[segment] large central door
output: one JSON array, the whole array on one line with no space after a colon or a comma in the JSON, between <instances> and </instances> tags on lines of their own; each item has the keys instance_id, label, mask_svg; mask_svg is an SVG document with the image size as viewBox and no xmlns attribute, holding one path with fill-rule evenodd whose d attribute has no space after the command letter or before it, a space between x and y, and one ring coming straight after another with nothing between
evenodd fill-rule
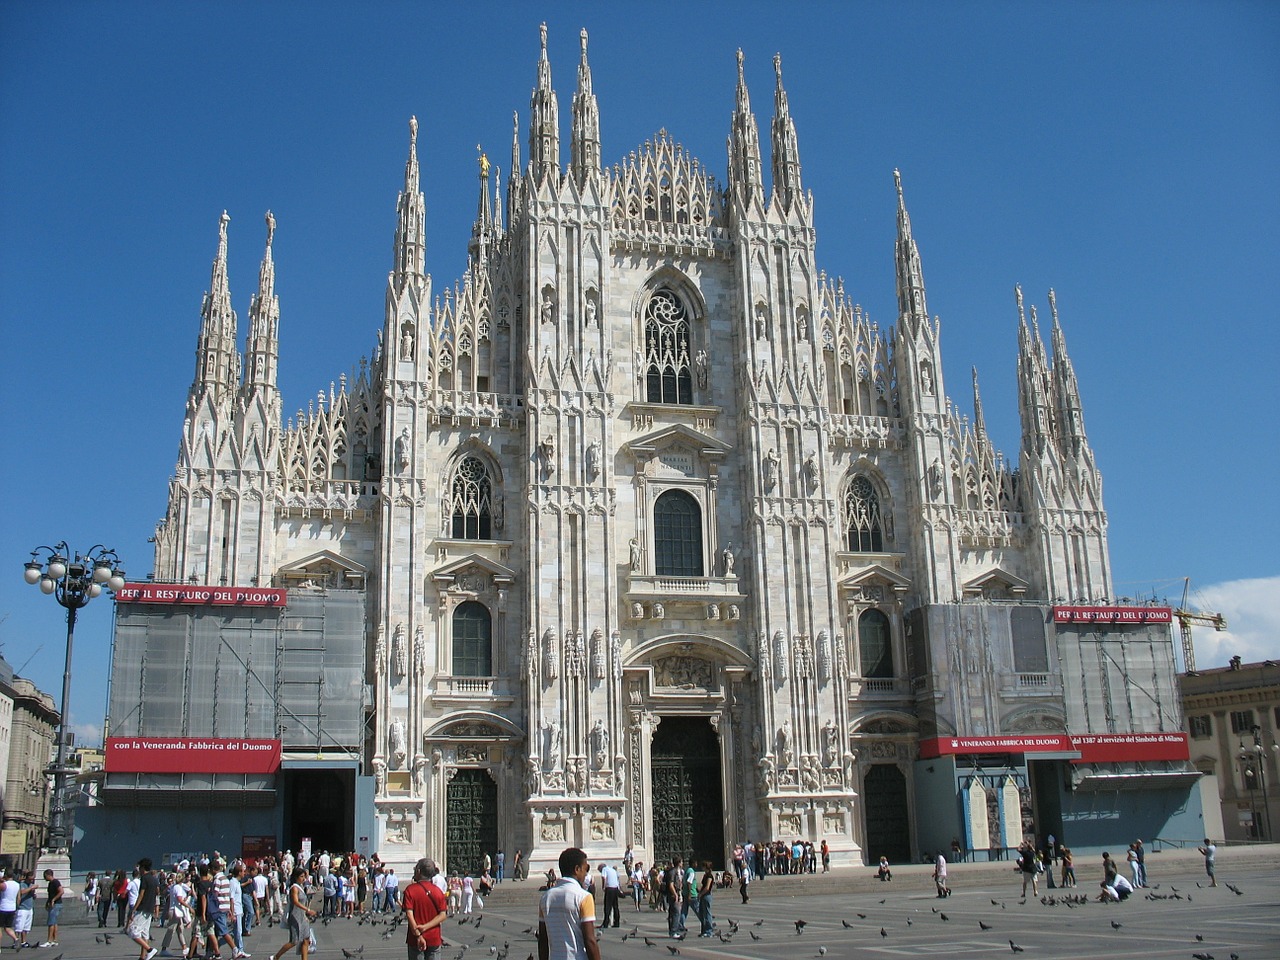
<instances>
[{"instance_id":1,"label":"large central door","mask_svg":"<svg viewBox=\"0 0 1280 960\"><path fill-rule=\"evenodd\" d=\"M651 772L655 863L664 865L673 856L682 856L687 862L721 864L725 855L723 799L719 740L707 717L663 717L651 743Z\"/></svg>"},{"instance_id":2,"label":"large central door","mask_svg":"<svg viewBox=\"0 0 1280 960\"><path fill-rule=\"evenodd\" d=\"M875 764L867 770L863 783L863 801L865 816L866 855L868 863L876 863L881 855L893 863L912 863L906 781L902 771L894 764Z\"/></svg>"},{"instance_id":3,"label":"large central door","mask_svg":"<svg viewBox=\"0 0 1280 960\"><path fill-rule=\"evenodd\" d=\"M492 856L497 852L497 786L486 770L476 769L460 769L448 784L446 803L446 869L450 872L478 876L483 864L483 856L487 852Z\"/></svg>"}]
</instances>

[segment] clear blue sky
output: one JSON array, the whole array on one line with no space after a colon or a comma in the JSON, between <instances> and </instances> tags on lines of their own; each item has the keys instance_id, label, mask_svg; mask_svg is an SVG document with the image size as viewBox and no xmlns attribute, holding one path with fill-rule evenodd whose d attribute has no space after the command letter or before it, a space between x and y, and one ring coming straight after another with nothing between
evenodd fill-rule
<instances>
[{"instance_id":1,"label":"clear blue sky","mask_svg":"<svg viewBox=\"0 0 1280 960\"><path fill-rule=\"evenodd\" d=\"M772 106L772 55L780 51L808 189L815 195L820 261L885 326L895 321L893 168L900 167L924 266L931 311L941 315L947 392L969 410L969 366L979 366L989 428L1008 455L1017 456L1014 282L1042 309L1053 285L1084 397L1086 423L1104 476L1114 574L1121 593L1176 594L1186 574L1229 607L1234 583L1280 575L1276 359L1280 200L1280 8L1275 3L748 3L602 4L70 3L0 2L0 296L5 520L0 526L0 641L7 659L56 696L62 672L62 610L20 580L31 547L63 538L82 548L102 540L117 547L135 576L150 572L152 527L164 510L220 211L231 211L230 278L243 335L269 207L278 220L275 250L282 315L280 377L287 411L301 407L371 349L380 323L410 114L419 116L430 269L438 292L460 275L476 199L476 144L507 173L513 109L525 124L543 17L566 137L581 26L588 28L605 157L611 164L663 127L723 178L738 46L766 145ZM101 723L106 687L109 605L98 600L78 633L72 720L82 732ZM1270 579L1233 615L1243 631L1280 622ZM1249 641L1242 648L1277 656L1277 634Z\"/></svg>"}]
</instances>

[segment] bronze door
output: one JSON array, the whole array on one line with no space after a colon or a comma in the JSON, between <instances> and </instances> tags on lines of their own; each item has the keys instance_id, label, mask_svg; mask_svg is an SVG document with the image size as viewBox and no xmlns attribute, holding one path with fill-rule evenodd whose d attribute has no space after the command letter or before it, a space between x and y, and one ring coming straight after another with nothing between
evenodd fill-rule
<instances>
[{"instance_id":1,"label":"bronze door","mask_svg":"<svg viewBox=\"0 0 1280 960\"><path fill-rule=\"evenodd\" d=\"M461 769L447 785L446 828L446 869L451 872L468 873L478 876L483 864L483 857L486 852L492 857L498 849L497 834L497 787L487 771L476 769Z\"/></svg>"},{"instance_id":2,"label":"bronze door","mask_svg":"<svg viewBox=\"0 0 1280 960\"><path fill-rule=\"evenodd\" d=\"M686 862L720 864L725 855L723 802L719 740L706 717L664 717L658 726L651 748L651 778L653 805L653 839L656 863L664 865L674 856L682 856Z\"/></svg>"},{"instance_id":3,"label":"bronze door","mask_svg":"<svg viewBox=\"0 0 1280 960\"><path fill-rule=\"evenodd\" d=\"M867 770L863 783L863 800L865 820L866 855L868 864L877 862L880 856L886 856L891 863L912 863L906 782L902 771L894 764L875 764Z\"/></svg>"}]
</instances>

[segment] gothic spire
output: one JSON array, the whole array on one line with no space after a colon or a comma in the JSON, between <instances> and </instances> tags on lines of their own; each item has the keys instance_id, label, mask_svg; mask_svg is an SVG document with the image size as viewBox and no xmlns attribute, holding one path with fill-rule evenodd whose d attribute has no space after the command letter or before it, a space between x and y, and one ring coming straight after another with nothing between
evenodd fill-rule
<instances>
[{"instance_id":1,"label":"gothic spire","mask_svg":"<svg viewBox=\"0 0 1280 960\"><path fill-rule=\"evenodd\" d=\"M418 124L415 116L409 120L410 140L408 158L406 162L404 184L397 201L397 224L394 246L394 268L392 276L392 284L395 295L400 295L410 278L422 278L425 274L425 200L420 188L419 166L416 148Z\"/></svg>"},{"instance_id":2,"label":"gothic spire","mask_svg":"<svg viewBox=\"0 0 1280 960\"><path fill-rule=\"evenodd\" d=\"M493 235L494 219L489 197L489 178L490 162L478 144L479 192L476 219L473 226L470 250L473 258L478 261L486 258L488 244Z\"/></svg>"},{"instance_id":3,"label":"gothic spire","mask_svg":"<svg viewBox=\"0 0 1280 960\"><path fill-rule=\"evenodd\" d=\"M495 167L494 178L493 209L493 228L495 237L503 232L503 219L501 199L501 173L500 168Z\"/></svg>"},{"instance_id":4,"label":"gothic spire","mask_svg":"<svg viewBox=\"0 0 1280 960\"><path fill-rule=\"evenodd\" d=\"M913 237L910 219L905 204L900 173L896 168L894 174L898 203L896 252L896 274L900 321L913 332L928 321L928 315L921 261L917 245Z\"/></svg>"},{"instance_id":5,"label":"gothic spire","mask_svg":"<svg viewBox=\"0 0 1280 960\"><path fill-rule=\"evenodd\" d=\"M529 142L531 170L534 183L540 183L546 176L553 176L558 180L560 171L558 121L558 104L551 80L551 70L547 53L547 28L545 22L540 27L540 53L537 69L537 84L532 93L530 107L531 112Z\"/></svg>"},{"instance_id":6,"label":"gothic spire","mask_svg":"<svg viewBox=\"0 0 1280 960\"><path fill-rule=\"evenodd\" d=\"M519 134L519 119L517 111L513 111L513 127L511 151L511 165L509 169L509 174L507 200L507 220L510 225L515 226L520 203L521 172Z\"/></svg>"},{"instance_id":7,"label":"gothic spire","mask_svg":"<svg viewBox=\"0 0 1280 960\"><path fill-rule=\"evenodd\" d=\"M204 297L201 313L202 319L197 352L197 366L192 394L210 391L216 400L233 397L239 383L240 361L237 344L237 317L232 308L227 263L229 214L224 210L219 221L219 237L217 253L212 264L210 290Z\"/></svg>"},{"instance_id":8,"label":"gothic spire","mask_svg":"<svg viewBox=\"0 0 1280 960\"><path fill-rule=\"evenodd\" d=\"M243 393L247 396L257 389L270 396L274 396L277 385L279 305L275 289L275 276L272 248L276 220L269 210L265 217L267 233L265 250L260 268L258 289L251 299L250 310L250 327L246 353L246 368Z\"/></svg>"},{"instance_id":9,"label":"gothic spire","mask_svg":"<svg viewBox=\"0 0 1280 960\"><path fill-rule=\"evenodd\" d=\"M732 116L731 136L729 142L729 176L731 186L737 189L743 200L749 203L753 199L762 200L762 166L757 123L751 109L744 73L744 54L740 48L737 52L737 81L735 110Z\"/></svg>"},{"instance_id":10,"label":"gothic spire","mask_svg":"<svg viewBox=\"0 0 1280 960\"><path fill-rule=\"evenodd\" d=\"M1036 330L1035 334L1028 327L1020 285L1015 285L1015 295L1019 317L1018 390L1024 455L1041 455L1053 433L1051 409L1049 405L1049 381L1044 359L1043 345Z\"/></svg>"},{"instance_id":11,"label":"gothic spire","mask_svg":"<svg viewBox=\"0 0 1280 960\"><path fill-rule=\"evenodd\" d=\"M580 31L581 55L578 70L578 84L572 105L572 134L570 167L576 182L581 186L590 175L598 174L600 167L600 145L599 118L597 101L592 89L591 73L587 57L588 34L585 28Z\"/></svg>"},{"instance_id":12,"label":"gothic spire","mask_svg":"<svg viewBox=\"0 0 1280 960\"><path fill-rule=\"evenodd\" d=\"M1066 346L1063 332L1059 322L1055 293L1051 288L1048 295L1052 318L1051 336L1053 355L1053 380L1058 420L1061 426L1062 439L1078 451L1081 445L1087 442L1078 383Z\"/></svg>"},{"instance_id":13,"label":"gothic spire","mask_svg":"<svg viewBox=\"0 0 1280 960\"><path fill-rule=\"evenodd\" d=\"M975 365L972 370L974 413L974 427L976 436L980 439L986 439L986 428L984 411L980 394L978 372Z\"/></svg>"},{"instance_id":14,"label":"gothic spire","mask_svg":"<svg viewBox=\"0 0 1280 960\"><path fill-rule=\"evenodd\" d=\"M790 211L793 204L803 196L800 175L800 163L796 130L790 113L787 95L783 86L780 54L775 54L773 61L776 75L774 114L772 125L772 155L773 197L775 202L780 201L784 210Z\"/></svg>"}]
</instances>

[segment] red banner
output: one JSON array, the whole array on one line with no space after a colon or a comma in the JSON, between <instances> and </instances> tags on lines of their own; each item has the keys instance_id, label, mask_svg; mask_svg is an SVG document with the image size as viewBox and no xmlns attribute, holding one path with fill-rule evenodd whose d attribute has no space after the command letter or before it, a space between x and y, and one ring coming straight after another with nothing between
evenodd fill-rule
<instances>
[{"instance_id":1,"label":"red banner","mask_svg":"<svg viewBox=\"0 0 1280 960\"><path fill-rule=\"evenodd\" d=\"M1097 623L1120 624L1158 624L1169 623L1173 620L1171 607L1151 606L1053 606L1054 623Z\"/></svg>"},{"instance_id":2,"label":"red banner","mask_svg":"<svg viewBox=\"0 0 1280 960\"><path fill-rule=\"evenodd\" d=\"M966 754L1020 754L1080 752L1078 763L1173 760L1189 760L1189 739L1187 733L1171 732L1167 733L1130 733L1069 735L1054 734L1001 735L986 737L943 737L920 741L920 759L932 759L943 755Z\"/></svg>"},{"instance_id":3,"label":"red banner","mask_svg":"<svg viewBox=\"0 0 1280 960\"><path fill-rule=\"evenodd\" d=\"M287 590L282 588L235 587L153 583L128 583L114 595L118 602L161 604L174 604L256 606L281 608L287 606Z\"/></svg>"},{"instance_id":4,"label":"red banner","mask_svg":"<svg viewBox=\"0 0 1280 960\"><path fill-rule=\"evenodd\" d=\"M198 738L107 737L105 749L106 772L113 773L273 773L281 766L282 741L272 739Z\"/></svg>"}]
</instances>

